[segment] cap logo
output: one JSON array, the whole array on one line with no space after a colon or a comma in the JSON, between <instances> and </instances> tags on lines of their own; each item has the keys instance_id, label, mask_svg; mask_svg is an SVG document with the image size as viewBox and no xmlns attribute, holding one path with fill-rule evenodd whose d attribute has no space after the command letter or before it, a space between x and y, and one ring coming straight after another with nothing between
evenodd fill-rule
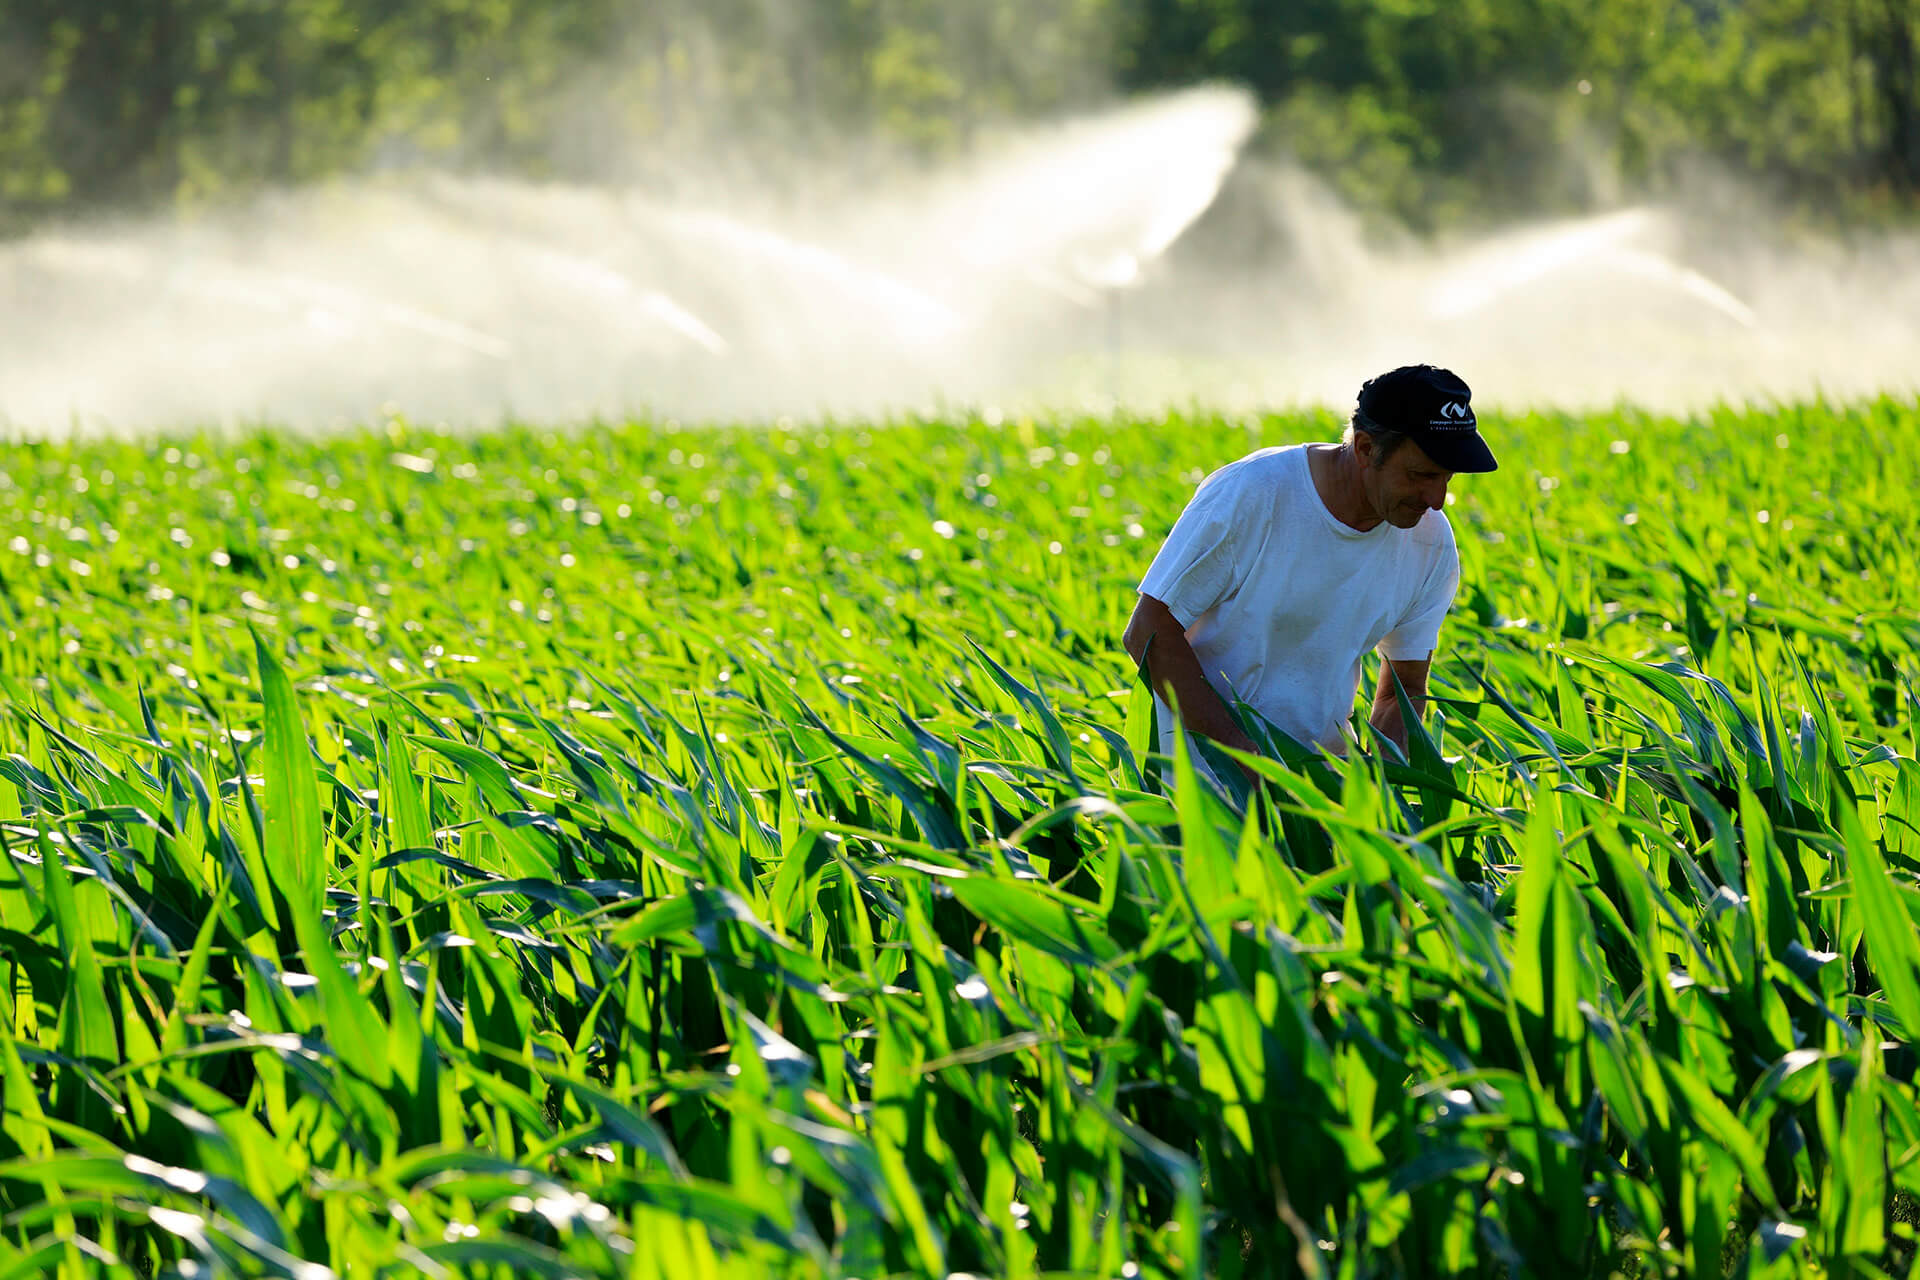
<instances>
[{"instance_id":1,"label":"cap logo","mask_svg":"<svg viewBox=\"0 0 1920 1280\"><path fill-rule=\"evenodd\" d=\"M1473 413L1465 402L1457 401L1449 401L1442 404L1438 412L1438 418L1428 424L1435 428L1460 430L1474 428L1476 423Z\"/></svg>"}]
</instances>

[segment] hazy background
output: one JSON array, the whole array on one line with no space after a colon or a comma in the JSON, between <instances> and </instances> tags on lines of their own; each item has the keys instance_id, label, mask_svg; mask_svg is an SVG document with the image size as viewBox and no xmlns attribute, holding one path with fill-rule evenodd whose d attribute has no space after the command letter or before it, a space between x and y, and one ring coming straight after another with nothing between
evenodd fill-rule
<instances>
[{"instance_id":1,"label":"hazy background","mask_svg":"<svg viewBox=\"0 0 1920 1280\"><path fill-rule=\"evenodd\" d=\"M258 420L319 426L391 412L460 423L632 413L684 418L871 413L957 406L1345 403L1365 375L1412 359L1452 363L1489 403L1579 405L1624 398L1667 409L1732 399L1911 391L1920 376L1920 0L1291 0L0 0L0 419L29 432Z\"/></svg>"}]
</instances>

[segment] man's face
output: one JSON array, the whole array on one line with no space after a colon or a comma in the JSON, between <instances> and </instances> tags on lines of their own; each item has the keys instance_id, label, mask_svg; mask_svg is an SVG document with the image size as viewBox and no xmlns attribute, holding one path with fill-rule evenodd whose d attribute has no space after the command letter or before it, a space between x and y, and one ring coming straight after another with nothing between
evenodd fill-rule
<instances>
[{"instance_id":1,"label":"man's face","mask_svg":"<svg viewBox=\"0 0 1920 1280\"><path fill-rule=\"evenodd\" d=\"M1362 434L1355 447L1366 446L1361 454L1363 482L1375 513L1397 528L1413 528L1429 509L1440 510L1445 506L1447 486L1454 473L1442 469L1413 441L1403 442L1383 463L1369 441Z\"/></svg>"}]
</instances>

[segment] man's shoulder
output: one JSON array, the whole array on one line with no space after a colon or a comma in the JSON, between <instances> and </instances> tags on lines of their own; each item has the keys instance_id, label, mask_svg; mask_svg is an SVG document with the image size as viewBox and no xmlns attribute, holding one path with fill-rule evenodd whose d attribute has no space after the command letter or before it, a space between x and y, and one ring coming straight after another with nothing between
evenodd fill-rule
<instances>
[{"instance_id":1,"label":"man's shoulder","mask_svg":"<svg viewBox=\"0 0 1920 1280\"><path fill-rule=\"evenodd\" d=\"M1305 449L1305 445L1285 445L1261 448L1223 465L1212 472L1201 482L1200 491L1257 488L1280 483L1291 474L1291 469L1297 465L1297 457Z\"/></svg>"}]
</instances>

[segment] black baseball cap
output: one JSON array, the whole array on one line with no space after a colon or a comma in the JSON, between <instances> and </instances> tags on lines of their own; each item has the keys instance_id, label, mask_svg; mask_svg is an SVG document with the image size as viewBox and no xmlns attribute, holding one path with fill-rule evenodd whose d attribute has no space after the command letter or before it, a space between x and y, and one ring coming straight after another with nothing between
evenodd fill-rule
<instances>
[{"instance_id":1,"label":"black baseball cap","mask_svg":"<svg viewBox=\"0 0 1920 1280\"><path fill-rule=\"evenodd\" d=\"M1406 434L1441 468L1455 473L1483 473L1497 470L1497 462L1483 437L1479 434L1467 384L1451 371L1428 365L1403 366L1365 382L1359 393L1354 418L1355 426L1371 433L1384 429Z\"/></svg>"}]
</instances>

